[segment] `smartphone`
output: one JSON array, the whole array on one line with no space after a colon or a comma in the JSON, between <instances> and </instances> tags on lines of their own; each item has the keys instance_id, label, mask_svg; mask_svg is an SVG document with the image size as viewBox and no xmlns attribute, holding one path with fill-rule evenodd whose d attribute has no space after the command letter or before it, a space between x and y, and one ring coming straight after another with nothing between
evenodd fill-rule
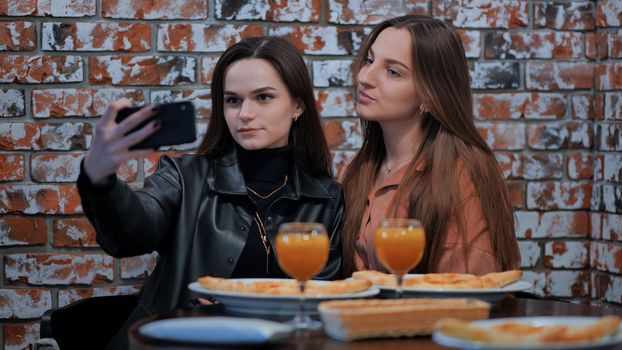
<instances>
[{"instance_id":1,"label":"smartphone","mask_svg":"<svg viewBox=\"0 0 622 350\"><path fill-rule=\"evenodd\" d=\"M131 149L147 149L151 148L156 149L159 147L194 142L196 139L196 127L195 120L196 118L194 106L191 101L184 101L156 105L158 108L157 113L128 132L126 135L131 133L143 127L153 120L160 120L160 129L139 143L129 148ZM119 111L115 120L119 123L143 107L138 107L126 108Z\"/></svg>"}]
</instances>

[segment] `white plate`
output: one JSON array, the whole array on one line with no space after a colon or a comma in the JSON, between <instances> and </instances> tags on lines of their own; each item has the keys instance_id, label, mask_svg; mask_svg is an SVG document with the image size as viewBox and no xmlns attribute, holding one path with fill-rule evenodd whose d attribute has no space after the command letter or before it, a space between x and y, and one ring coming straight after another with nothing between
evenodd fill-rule
<instances>
[{"instance_id":1,"label":"white plate","mask_svg":"<svg viewBox=\"0 0 622 350\"><path fill-rule=\"evenodd\" d=\"M139 327L138 332L143 336L154 339L196 344L214 344L221 345L228 344L245 345L258 344L277 341L287 337L294 330L291 326L286 324L258 319L227 317L186 317L160 320L147 323Z\"/></svg>"},{"instance_id":2,"label":"white plate","mask_svg":"<svg viewBox=\"0 0 622 350\"><path fill-rule=\"evenodd\" d=\"M223 291L214 290L208 289L202 286L197 282L189 283L189 289L195 292L211 296L223 305L229 311L234 313L252 315L293 315L299 310L299 300L298 296L290 295L275 295L253 294ZM349 299L370 297L378 294L380 290L376 287L372 287L367 290L355 293L351 293L335 295L317 296L309 296L305 297L305 309L311 314L317 314L317 305L322 301L340 299ZM231 279L231 281L237 281L245 283L249 283L263 281L277 281L280 279L246 278L239 279ZM312 281L319 284L328 283L328 281Z\"/></svg>"},{"instance_id":3,"label":"white plate","mask_svg":"<svg viewBox=\"0 0 622 350\"><path fill-rule=\"evenodd\" d=\"M517 281L501 288L485 289L433 289L405 288L403 289L404 297L429 298L474 298L490 302L498 301L504 298L506 294L525 290L532 288L532 284L524 281ZM393 297L395 289L393 286L380 286L383 297ZM406 279L421 276L420 274L408 274L403 277Z\"/></svg>"},{"instance_id":4,"label":"white plate","mask_svg":"<svg viewBox=\"0 0 622 350\"><path fill-rule=\"evenodd\" d=\"M432 336L433 340L440 345L463 349L480 349L484 350L501 349L505 350L518 349L533 349L543 350L547 349L568 350L595 349L608 349L622 342L622 325L619 326L618 332L599 341L580 344L558 345L526 345L522 347L519 345L503 346L486 344L452 337L440 331L435 331ZM470 322L471 325L482 328L487 328L497 324L509 322L528 324L536 326L561 325L565 325L575 327L582 327L597 321L600 317L578 317L550 316L548 317L527 317L503 318L475 321Z\"/></svg>"}]
</instances>

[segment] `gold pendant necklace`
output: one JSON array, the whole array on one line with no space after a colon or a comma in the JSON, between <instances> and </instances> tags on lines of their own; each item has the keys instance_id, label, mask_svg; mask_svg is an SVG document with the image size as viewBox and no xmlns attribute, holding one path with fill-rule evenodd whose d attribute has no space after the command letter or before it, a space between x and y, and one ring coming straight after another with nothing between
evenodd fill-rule
<instances>
[{"instance_id":1,"label":"gold pendant necklace","mask_svg":"<svg viewBox=\"0 0 622 350\"><path fill-rule=\"evenodd\" d=\"M268 194L266 195L261 195L254 190L249 187L250 186L246 186L247 190L253 194L254 195L262 199L267 199L282 189L286 186L288 180L288 176L286 175L284 179L284 180L283 184L282 184L274 190Z\"/></svg>"},{"instance_id":2,"label":"gold pendant necklace","mask_svg":"<svg viewBox=\"0 0 622 350\"><path fill-rule=\"evenodd\" d=\"M258 213L256 211L253 218L258 227L258 231L265 251L266 257L266 275L269 274L269 264L271 248L269 240L267 238L267 233L264 226L262 221Z\"/></svg>"}]
</instances>

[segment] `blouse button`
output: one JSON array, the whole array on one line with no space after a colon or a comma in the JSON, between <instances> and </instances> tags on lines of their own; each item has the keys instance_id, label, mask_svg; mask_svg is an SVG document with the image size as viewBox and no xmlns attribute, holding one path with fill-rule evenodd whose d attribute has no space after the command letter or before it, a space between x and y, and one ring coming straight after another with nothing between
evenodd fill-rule
<instances>
[{"instance_id":1,"label":"blouse button","mask_svg":"<svg viewBox=\"0 0 622 350\"><path fill-rule=\"evenodd\" d=\"M240 229L243 231L247 230L246 229L246 227L244 226L240 226Z\"/></svg>"},{"instance_id":2,"label":"blouse button","mask_svg":"<svg viewBox=\"0 0 622 350\"><path fill-rule=\"evenodd\" d=\"M270 216L268 216L267 221L268 223L272 223L272 217Z\"/></svg>"}]
</instances>

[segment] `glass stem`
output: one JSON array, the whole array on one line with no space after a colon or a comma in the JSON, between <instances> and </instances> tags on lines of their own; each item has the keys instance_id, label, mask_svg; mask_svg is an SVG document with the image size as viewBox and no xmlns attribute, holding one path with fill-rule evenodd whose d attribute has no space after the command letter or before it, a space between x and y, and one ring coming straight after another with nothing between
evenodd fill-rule
<instances>
[{"instance_id":1,"label":"glass stem","mask_svg":"<svg viewBox=\"0 0 622 350\"><path fill-rule=\"evenodd\" d=\"M299 303L299 312L298 317L301 322L302 322L306 321L305 314L305 310L304 306L305 300L304 292L305 292L306 281L298 281L299 283L300 294Z\"/></svg>"},{"instance_id":2,"label":"glass stem","mask_svg":"<svg viewBox=\"0 0 622 350\"><path fill-rule=\"evenodd\" d=\"M402 299L403 295L402 285L403 279L403 274L400 274L396 275L397 284L396 287L396 299Z\"/></svg>"}]
</instances>

